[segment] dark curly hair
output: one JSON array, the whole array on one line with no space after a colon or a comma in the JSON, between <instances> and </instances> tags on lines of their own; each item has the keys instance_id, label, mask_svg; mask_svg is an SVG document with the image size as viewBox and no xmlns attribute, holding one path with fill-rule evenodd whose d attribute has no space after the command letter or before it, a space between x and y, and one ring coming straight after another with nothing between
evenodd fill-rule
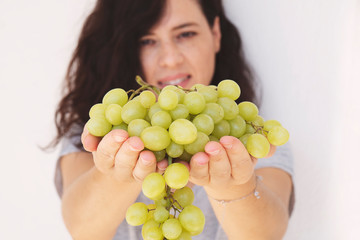
<instances>
[{"instance_id":1,"label":"dark curly hair","mask_svg":"<svg viewBox=\"0 0 360 240\"><path fill-rule=\"evenodd\" d=\"M139 58L139 39L148 32L148 30L158 22L162 16L167 0L98 0L95 7L84 23L76 48L69 64L63 89L63 97L60 101L56 110L55 119L57 135L51 145L56 146L62 137L68 134L73 125L84 125L88 119L88 112L91 106L101 101L105 93L113 88L119 87L126 90L139 88L134 79L136 75L143 75ZM239 101L251 101L256 102L256 92L254 86L254 80L250 69L244 58L241 39L238 31L225 15L222 0L197 0L210 26L212 26L216 16L219 16L222 35L221 44L221 49L217 54L215 71L211 84L217 85L222 79L233 79L240 85L242 92Z\"/></svg>"}]
</instances>

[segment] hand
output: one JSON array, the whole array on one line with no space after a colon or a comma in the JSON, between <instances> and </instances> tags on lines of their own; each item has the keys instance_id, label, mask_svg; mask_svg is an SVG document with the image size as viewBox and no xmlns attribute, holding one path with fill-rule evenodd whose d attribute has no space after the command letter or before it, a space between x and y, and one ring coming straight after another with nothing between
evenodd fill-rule
<instances>
[{"instance_id":1,"label":"hand","mask_svg":"<svg viewBox=\"0 0 360 240\"><path fill-rule=\"evenodd\" d=\"M223 136L219 142L209 142L205 147L205 151L195 154L190 161L190 181L195 184L203 186L210 197L217 199L231 200L239 198L247 194L253 190L256 184L256 179L254 171L257 159L249 155L245 147L238 138L230 136ZM271 156L275 150L275 146L271 146L270 152L268 156Z\"/></svg>"},{"instance_id":2,"label":"hand","mask_svg":"<svg viewBox=\"0 0 360 240\"><path fill-rule=\"evenodd\" d=\"M92 152L95 166L100 172L117 180L123 182L136 182L134 181L142 182L145 177L154 171L163 172L167 166L167 161L156 162L156 158L152 152L144 149L144 145L139 137L130 137L126 131L119 129L113 130L102 138L96 137L90 134L85 125L81 138L85 150Z\"/></svg>"}]
</instances>

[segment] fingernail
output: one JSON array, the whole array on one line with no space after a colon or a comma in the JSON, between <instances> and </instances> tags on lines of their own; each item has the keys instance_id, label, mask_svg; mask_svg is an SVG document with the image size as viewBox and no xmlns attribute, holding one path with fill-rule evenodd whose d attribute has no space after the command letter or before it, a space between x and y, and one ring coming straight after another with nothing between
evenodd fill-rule
<instances>
[{"instance_id":1,"label":"fingernail","mask_svg":"<svg viewBox=\"0 0 360 240\"><path fill-rule=\"evenodd\" d=\"M142 150L143 148L144 147L140 145L142 144L138 142L133 138L130 138L129 141L129 146L131 150L137 152Z\"/></svg>"},{"instance_id":2,"label":"fingernail","mask_svg":"<svg viewBox=\"0 0 360 240\"><path fill-rule=\"evenodd\" d=\"M220 151L220 149L219 148L215 146L216 147L208 147L206 150L206 152L212 155L217 155Z\"/></svg>"},{"instance_id":3,"label":"fingernail","mask_svg":"<svg viewBox=\"0 0 360 240\"><path fill-rule=\"evenodd\" d=\"M127 139L124 137L119 135L115 135L114 138L115 141L118 142L123 142Z\"/></svg>"},{"instance_id":4,"label":"fingernail","mask_svg":"<svg viewBox=\"0 0 360 240\"><path fill-rule=\"evenodd\" d=\"M142 156L140 156L140 158L143 164L146 165L151 165L152 164L152 160L151 159L147 159Z\"/></svg>"},{"instance_id":5,"label":"fingernail","mask_svg":"<svg viewBox=\"0 0 360 240\"><path fill-rule=\"evenodd\" d=\"M208 163L208 159L204 158L200 158L195 161L200 165L204 165Z\"/></svg>"},{"instance_id":6,"label":"fingernail","mask_svg":"<svg viewBox=\"0 0 360 240\"><path fill-rule=\"evenodd\" d=\"M224 147L228 149L231 149L233 145L232 146L232 141L225 141L221 142Z\"/></svg>"}]
</instances>

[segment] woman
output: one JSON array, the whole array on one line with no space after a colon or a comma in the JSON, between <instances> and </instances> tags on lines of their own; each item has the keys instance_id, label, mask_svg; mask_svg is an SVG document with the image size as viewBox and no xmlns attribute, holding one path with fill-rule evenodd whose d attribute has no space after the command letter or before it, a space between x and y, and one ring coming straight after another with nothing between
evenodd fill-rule
<instances>
[{"instance_id":1,"label":"woman","mask_svg":"<svg viewBox=\"0 0 360 240\"><path fill-rule=\"evenodd\" d=\"M57 141L62 139L63 145L57 171L56 182L61 196L64 221L74 239L141 239L141 228L128 226L124 218L127 207L135 201L147 202L141 193L141 181L150 173L155 171L163 172L168 165L165 160L158 163L151 152L143 151L144 145L138 137L130 137L124 130L113 130L102 139L91 136L83 126L88 119L88 112L91 106L99 102L108 90L119 87L129 90L139 88L134 80L135 75L141 75L148 83L161 87L171 84L189 87L196 83L209 84L216 84L221 80L228 78L236 80L242 89L241 101L248 100L255 101L255 92L250 72L241 54L241 42L235 27L230 23L224 14L221 0L158 0L154 1L138 0L125 0L121 1L99 0L95 8L86 21L68 71L66 93L59 105L56 115L58 132ZM291 178L292 170L289 156L275 154L268 162L251 158L239 140L233 137L225 136L218 142L210 142L206 145L205 152L194 154L190 164L190 178L195 194L195 205L201 207L206 217L205 231L193 239L281 239L286 230L289 214L289 205L292 186ZM255 190L261 194L259 199L251 194ZM264 180L258 181L256 175L261 175ZM86 151L82 151L81 143Z\"/></svg>"}]
</instances>

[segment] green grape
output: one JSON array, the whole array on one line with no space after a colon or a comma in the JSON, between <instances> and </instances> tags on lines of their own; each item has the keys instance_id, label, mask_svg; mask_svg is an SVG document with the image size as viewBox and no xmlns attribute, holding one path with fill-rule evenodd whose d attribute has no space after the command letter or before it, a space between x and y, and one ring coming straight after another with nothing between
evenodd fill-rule
<instances>
[{"instance_id":1,"label":"green grape","mask_svg":"<svg viewBox=\"0 0 360 240\"><path fill-rule=\"evenodd\" d=\"M184 150L184 149L183 145L180 145L172 141L171 142L167 148L166 147L166 152L169 156L173 158L177 158L181 156L183 154Z\"/></svg>"},{"instance_id":2,"label":"green grape","mask_svg":"<svg viewBox=\"0 0 360 240\"><path fill-rule=\"evenodd\" d=\"M246 131L244 132L252 134L256 133L256 131L254 127L250 124L246 124Z\"/></svg>"},{"instance_id":3,"label":"green grape","mask_svg":"<svg viewBox=\"0 0 360 240\"><path fill-rule=\"evenodd\" d=\"M258 110L257 106L253 103L251 102L245 101L238 104L239 112L240 116L246 121L251 121L255 119L258 114Z\"/></svg>"},{"instance_id":4,"label":"green grape","mask_svg":"<svg viewBox=\"0 0 360 240\"><path fill-rule=\"evenodd\" d=\"M267 156L270 150L270 144L266 138L265 136L256 133L249 136L247 140L246 147L249 153L253 156L257 158L263 158Z\"/></svg>"},{"instance_id":5,"label":"green grape","mask_svg":"<svg viewBox=\"0 0 360 240\"><path fill-rule=\"evenodd\" d=\"M167 207L171 204L170 203L169 199L161 198L163 199L155 200L155 205L158 206L162 206L166 208Z\"/></svg>"},{"instance_id":6,"label":"green grape","mask_svg":"<svg viewBox=\"0 0 360 240\"><path fill-rule=\"evenodd\" d=\"M157 206L157 207L154 212L153 216L155 221L159 223L161 223L168 219L169 217L169 211L163 206Z\"/></svg>"},{"instance_id":7,"label":"green grape","mask_svg":"<svg viewBox=\"0 0 360 240\"><path fill-rule=\"evenodd\" d=\"M165 190L165 180L163 176L161 174L154 172L155 173L151 173L147 176L145 178L142 184L142 191L144 194L146 196L151 199L158 198Z\"/></svg>"},{"instance_id":8,"label":"green grape","mask_svg":"<svg viewBox=\"0 0 360 240\"><path fill-rule=\"evenodd\" d=\"M239 109L236 102L233 100L227 97L222 97L218 99L217 103L223 108L224 112L224 119L227 120L231 120L235 118L239 113Z\"/></svg>"},{"instance_id":9,"label":"green grape","mask_svg":"<svg viewBox=\"0 0 360 240\"><path fill-rule=\"evenodd\" d=\"M189 177L189 171L186 166L180 163L173 163L166 168L164 175L165 180L168 186L174 189L178 189L183 187L187 184Z\"/></svg>"},{"instance_id":10,"label":"green grape","mask_svg":"<svg viewBox=\"0 0 360 240\"><path fill-rule=\"evenodd\" d=\"M212 133L212 135L218 138L219 139L224 136L226 136L230 134L230 125L228 121L226 120L221 120L219 123L215 124L214 129Z\"/></svg>"},{"instance_id":11,"label":"green grape","mask_svg":"<svg viewBox=\"0 0 360 240\"><path fill-rule=\"evenodd\" d=\"M239 115L236 118L229 121L230 127L230 135L235 137L238 138L245 134L246 130L246 123L244 119Z\"/></svg>"},{"instance_id":12,"label":"green grape","mask_svg":"<svg viewBox=\"0 0 360 240\"><path fill-rule=\"evenodd\" d=\"M286 129L281 126L273 126L269 131L267 137L269 141L272 145L279 146L284 144L288 141L289 137L289 133Z\"/></svg>"},{"instance_id":13,"label":"green grape","mask_svg":"<svg viewBox=\"0 0 360 240\"><path fill-rule=\"evenodd\" d=\"M245 146L246 146L248 138L249 138L249 136L253 135L251 134L246 134L242 135L239 139L243 144Z\"/></svg>"},{"instance_id":14,"label":"green grape","mask_svg":"<svg viewBox=\"0 0 360 240\"><path fill-rule=\"evenodd\" d=\"M268 131L275 126L282 126L281 123L276 120L268 120L264 122L264 130L267 131Z\"/></svg>"},{"instance_id":15,"label":"green grape","mask_svg":"<svg viewBox=\"0 0 360 240\"><path fill-rule=\"evenodd\" d=\"M127 103L128 99L128 96L124 89L119 88L115 88L107 92L104 96L102 102L105 104L113 104L113 103L123 106Z\"/></svg>"},{"instance_id":16,"label":"green grape","mask_svg":"<svg viewBox=\"0 0 360 240\"><path fill-rule=\"evenodd\" d=\"M255 126L259 127L263 127L264 125L264 121L263 117L262 117L259 115L257 115L255 119L250 122Z\"/></svg>"},{"instance_id":17,"label":"green grape","mask_svg":"<svg viewBox=\"0 0 360 240\"><path fill-rule=\"evenodd\" d=\"M163 240L164 236L163 237L162 230L160 229L161 228L157 226L155 227L149 227L146 231L145 233L144 231L144 240Z\"/></svg>"},{"instance_id":18,"label":"green grape","mask_svg":"<svg viewBox=\"0 0 360 240\"><path fill-rule=\"evenodd\" d=\"M122 108L120 105L116 104L112 104L108 105L105 111L105 116L107 121L113 125L119 125L122 121L121 114Z\"/></svg>"},{"instance_id":19,"label":"green grape","mask_svg":"<svg viewBox=\"0 0 360 240\"><path fill-rule=\"evenodd\" d=\"M148 215L148 209L145 203L139 202L133 204L127 209L126 216L126 220L128 224L134 226L138 226L143 224L146 222Z\"/></svg>"},{"instance_id":20,"label":"green grape","mask_svg":"<svg viewBox=\"0 0 360 240\"><path fill-rule=\"evenodd\" d=\"M121 129L127 131L128 131L128 125L124 122L120 123L119 125L115 125L112 127L112 131L114 129Z\"/></svg>"},{"instance_id":21,"label":"green grape","mask_svg":"<svg viewBox=\"0 0 360 240\"><path fill-rule=\"evenodd\" d=\"M196 115L194 119L192 121L198 131L205 133L206 135L210 135L214 129L214 122L213 120L209 115L205 114L198 114L200 115Z\"/></svg>"},{"instance_id":22,"label":"green grape","mask_svg":"<svg viewBox=\"0 0 360 240\"><path fill-rule=\"evenodd\" d=\"M174 121L170 125L169 129L169 133L171 140L178 144L182 145L191 143L196 140L197 134L197 130L193 123L188 120L184 119L178 119Z\"/></svg>"},{"instance_id":23,"label":"green grape","mask_svg":"<svg viewBox=\"0 0 360 240\"><path fill-rule=\"evenodd\" d=\"M93 105L90 109L89 113L89 117L92 118L96 118L97 116L100 117L105 117L105 111L108 105L100 103Z\"/></svg>"},{"instance_id":24,"label":"green grape","mask_svg":"<svg viewBox=\"0 0 360 240\"><path fill-rule=\"evenodd\" d=\"M213 119L214 123L215 124L221 121L224 117L224 110L219 104L215 103L207 103L204 110L203 109L202 114L206 114L210 116Z\"/></svg>"},{"instance_id":25,"label":"green grape","mask_svg":"<svg viewBox=\"0 0 360 240\"><path fill-rule=\"evenodd\" d=\"M143 119L134 119L129 123L127 128L128 130L129 136L136 136L140 137L141 134L144 129L151 126L150 123Z\"/></svg>"},{"instance_id":26,"label":"green grape","mask_svg":"<svg viewBox=\"0 0 360 240\"><path fill-rule=\"evenodd\" d=\"M178 96L175 91L169 90L164 90L166 91L161 91L158 98L158 102L162 109L167 110L173 110L178 104L179 99Z\"/></svg>"},{"instance_id":27,"label":"green grape","mask_svg":"<svg viewBox=\"0 0 360 240\"><path fill-rule=\"evenodd\" d=\"M112 126L105 118L101 117L96 117L94 118L90 118L86 124L87 127L90 134L94 136L101 137L105 136L108 132L110 132L112 128Z\"/></svg>"},{"instance_id":28,"label":"green grape","mask_svg":"<svg viewBox=\"0 0 360 240\"><path fill-rule=\"evenodd\" d=\"M151 91L150 90L146 90L142 92L141 92L139 96L139 100L143 107L146 108L150 108L156 102L156 98L155 94Z\"/></svg>"},{"instance_id":29,"label":"green grape","mask_svg":"<svg viewBox=\"0 0 360 240\"><path fill-rule=\"evenodd\" d=\"M148 216L146 221L150 221L148 220L153 219L154 211L156 208L156 204L147 204L148 212Z\"/></svg>"},{"instance_id":30,"label":"green grape","mask_svg":"<svg viewBox=\"0 0 360 240\"><path fill-rule=\"evenodd\" d=\"M164 149L160 151L153 151L154 154L156 158L157 162L158 162L165 159L166 153L165 149Z\"/></svg>"},{"instance_id":31,"label":"green grape","mask_svg":"<svg viewBox=\"0 0 360 240\"><path fill-rule=\"evenodd\" d=\"M197 135L197 137L195 141L189 144L184 145L184 147L185 151L191 154L194 154L198 152L203 152L205 148L205 145L210 141L208 135L202 132L198 132Z\"/></svg>"},{"instance_id":32,"label":"green grape","mask_svg":"<svg viewBox=\"0 0 360 240\"><path fill-rule=\"evenodd\" d=\"M198 91L203 88L207 86L203 84L197 83L198 84L195 84L189 89L193 91Z\"/></svg>"},{"instance_id":33,"label":"green grape","mask_svg":"<svg viewBox=\"0 0 360 240\"><path fill-rule=\"evenodd\" d=\"M184 150L182 154L179 158L179 160L187 162L191 162L190 161L193 155L189 153Z\"/></svg>"},{"instance_id":34,"label":"green grape","mask_svg":"<svg viewBox=\"0 0 360 240\"><path fill-rule=\"evenodd\" d=\"M143 142L145 147L150 150L153 151L159 151L165 149L169 145L171 140L170 139L169 133L163 128L158 126L152 126L143 130L140 136L140 137Z\"/></svg>"},{"instance_id":35,"label":"green grape","mask_svg":"<svg viewBox=\"0 0 360 240\"><path fill-rule=\"evenodd\" d=\"M218 92L214 88L207 86L205 86L197 90L200 94L202 94L205 99L206 103L210 103L210 102L214 103L217 102L218 98Z\"/></svg>"},{"instance_id":36,"label":"green grape","mask_svg":"<svg viewBox=\"0 0 360 240\"><path fill-rule=\"evenodd\" d=\"M190 206L186 206L180 214L179 216L179 220L184 229L190 233L192 235L196 235L200 234L203 230L205 223L205 217L200 208L197 207L193 205L188 205Z\"/></svg>"},{"instance_id":37,"label":"green grape","mask_svg":"<svg viewBox=\"0 0 360 240\"><path fill-rule=\"evenodd\" d=\"M170 239L175 239L180 236L180 235L182 231L182 227L178 219L169 219L165 221L162 226L162 231L165 238Z\"/></svg>"},{"instance_id":38,"label":"green grape","mask_svg":"<svg viewBox=\"0 0 360 240\"><path fill-rule=\"evenodd\" d=\"M154 126L159 126L165 128L163 129L168 129L172 121L172 119L170 115L167 111L158 111L152 115L151 121L151 125Z\"/></svg>"},{"instance_id":39,"label":"green grape","mask_svg":"<svg viewBox=\"0 0 360 240\"><path fill-rule=\"evenodd\" d=\"M176 108L170 111L171 118L174 120L179 119L186 119L189 115L189 111L186 106L182 104L178 104Z\"/></svg>"},{"instance_id":40,"label":"green grape","mask_svg":"<svg viewBox=\"0 0 360 240\"><path fill-rule=\"evenodd\" d=\"M183 229L181 234L180 234L178 238L174 239L175 240L192 240L192 238L191 234L187 231Z\"/></svg>"},{"instance_id":41,"label":"green grape","mask_svg":"<svg viewBox=\"0 0 360 240\"><path fill-rule=\"evenodd\" d=\"M161 108L159 103L157 102L151 106L147 114L149 117L151 122L151 119L153 115L154 114L159 111L160 111L164 110Z\"/></svg>"},{"instance_id":42,"label":"green grape","mask_svg":"<svg viewBox=\"0 0 360 240\"><path fill-rule=\"evenodd\" d=\"M142 227L142 236L145 240L145 236L147 232L150 228L158 228L159 224L160 223L158 223L153 219L148 219L144 224ZM152 210L151 212L153 212Z\"/></svg>"},{"instance_id":43,"label":"green grape","mask_svg":"<svg viewBox=\"0 0 360 240\"><path fill-rule=\"evenodd\" d=\"M172 85L169 85L165 86L162 90L162 91L167 90L171 90L175 92L176 92L176 93L178 96L178 103L182 103L184 99L185 93L183 90L176 86Z\"/></svg>"},{"instance_id":44,"label":"green grape","mask_svg":"<svg viewBox=\"0 0 360 240\"><path fill-rule=\"evenodd\" d=\"M144 119L147 111L146 110L141 104L140 102L135 100L131 100L124 105L122 109L121 116L124 122L128 124L133 120L136 119Z\"/></svg>"},{"instance_id":45,"label":"green grape","mask_svg":"<svg viewBox=\"0 0 360 240\"><path fill-rule=\"evenodd\" d=\"M234 100L238 99L241 93L240 87L239 86L235 81L231 80L222 80L218 85L217 89L219 98L220 97L227 97L233 100Z\"/></svg>"},{"instance_id":46,"label":"green grape","mask_svg":"<svg viewBox=\"0 0 360 240\"><path fill-rule=\"evenodd\" d=\"M184 188L178 189L174 192L173 196L176 201L174 204L177 208L181 209L192 204L194 200L194 194L191 188L190 188L186 186Z\"/></svg>"},{"instance_id":47,"label":"green grape","mask_svg":"<svg viewBox=\"0 0 360 240\"><path fill-rule=\"evenodd\" d=\"M202 94L201 94L197 92L189 92L191 93L187 93L184 98L184 104L188 109L190 114L198 114L203 111L206 105L205 99Z\"/></svg>"},{"instance_id":48,"label":"green grape","mask_svg":"<svg viewBox=\"0 0 360 240\"><path fill-rule=\"evenodd\" d=\"M209 140L212 141L219 142L219 138L218 138L213 135L209 135Z\"/></svg>"}]
</instances>

